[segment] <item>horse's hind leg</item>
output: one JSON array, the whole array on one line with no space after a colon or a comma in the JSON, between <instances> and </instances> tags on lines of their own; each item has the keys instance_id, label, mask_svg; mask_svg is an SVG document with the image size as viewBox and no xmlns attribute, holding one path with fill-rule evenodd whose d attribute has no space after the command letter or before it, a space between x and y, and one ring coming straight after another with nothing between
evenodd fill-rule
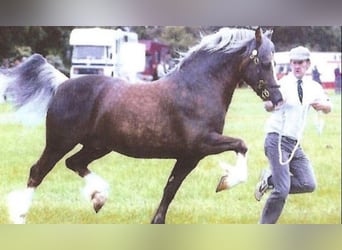
<instances>
[{"instance_id":1,"label":"horse's hind leg","mask_svg":"<svg viewBox=\"0 0 342 250\"><path fill-rule=\"evenodd\" d=\"M86 180L86 185L84 189L84 194L92 201L94 209L96 213L100 210L105 203L108 197L109 185L100 177L89 170L87 166L91 162L108 154L112 150L105 148L96 148L89 146L85 145L80 151L66 160L67 167L77 173Z\"/></svg>"},{"instance_id":2,"label":"horse's hind leg","mask_svg":"<svg viewBox=\"0 0 342 250\"><path fill-rule=\"evenodd\" d=\"M34 191L36 187L38 187L44 178L61 158L69 151L72 147L61 150L57 150L56 148L51 148L47 146L44 151L39 160L31 168L26 190L18 191L14 191L9 194L8 199L9 216L11 221L16 224L21 224L25 223L26 217L30 207Z\"/></svg>"},{"instance_id":3,"label":"horse's hind leg","mask_svg":"<svg viewBox=\"0 0 342 250\"><path fill-rule=\"evenodd\" d=\"M200 159L178 159L172 171L164 190L163 196L159 206L153 218L151 223L156 224L164 224L166 215L168 208L176 193L183 181L187 176L196 166Z\"/></svg>"}]
</instances>

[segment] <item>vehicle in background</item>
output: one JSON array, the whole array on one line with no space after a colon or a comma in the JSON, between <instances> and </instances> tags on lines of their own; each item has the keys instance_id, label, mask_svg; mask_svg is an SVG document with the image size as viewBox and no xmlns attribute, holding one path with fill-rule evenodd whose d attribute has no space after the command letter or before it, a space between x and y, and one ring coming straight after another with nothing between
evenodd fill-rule
<instances>
[{"instance_id":1,"label":"vehicle in background","mask_svg":"<svg viewBox=\"0 0 342 250\"><path fill-rule=\"evenodd\" d=\"M84 75L103 75L115 77L121 77L133 80L137 77L137 73L143 71L145 68L145 48L144 44L139 43L137 34L133 32L124 31L120 29L86 28L76 28L71 31L69 43L72 47L72 53L70 74L70 78L72 78Z\"/></svg>"},{"instance_id":2,"label":"vehicle in background","mask_svg":"<svg viewBox=\"0 0 342 250\"><path fill-rule=\"evenodd\" d=\"M316 67L320 74L320 78L323 88L335 88L335 80L334 69L337 67L341 67L341 52L311 52L310 57L311 65L306 74L307 75L312 77L312 70ZM285 52L276 52L274 55L274 59L276 64L275 71L276 69L277 78L280 79L282 75L286 75L290 71L289 58L289 51Z\"/></svg>"},{"instance_id":3,"label":"vehicle in background","mask_svg":"<svg viewBox=\"0 0 342 250\"><path fill-rule=\"evenodd\" d=\"M170 59L170 50L169 46L163 43L157 41L151 40L139 40L140 43L145 45L145 50L146 48L145 55L145 69L139 74L141 78L141 79L149 81L158 79L157 72L157 66L162 62L168 62Z\"/></svg>"}]
</instances>

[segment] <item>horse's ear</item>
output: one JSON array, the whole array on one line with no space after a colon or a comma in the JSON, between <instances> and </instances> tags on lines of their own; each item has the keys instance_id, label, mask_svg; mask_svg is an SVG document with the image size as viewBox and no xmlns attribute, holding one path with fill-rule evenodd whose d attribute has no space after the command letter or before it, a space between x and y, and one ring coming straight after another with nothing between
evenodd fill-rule
<instances>
[{"instance_id":1,"label":"horse's ear","mask_svg":"<svg viewBox=\"0 0 342 250\"><path fill-rule=\"evenodd\" d=\"M261 27L258 27L255 32L255 36L257 47L259 47L261 45L262 41L262 31Z\"/></svg>"}]
</instances>

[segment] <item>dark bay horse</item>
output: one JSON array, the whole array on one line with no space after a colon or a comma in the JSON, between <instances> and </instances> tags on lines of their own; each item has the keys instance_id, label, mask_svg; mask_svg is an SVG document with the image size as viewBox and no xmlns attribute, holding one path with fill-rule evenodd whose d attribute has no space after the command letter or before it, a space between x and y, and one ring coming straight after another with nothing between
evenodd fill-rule
<instances>
[{"instance_id":1,"label":"dark bay horse","mask_svg":"<svg viewBox=\"0 0 342 250\"><path fill-rule=\"evenodd\" d=\"M113 151L137 158L169 158L176 159L176 163L168 179L159 205L151 223L164 223L169 206L182 182L205 156L233 150L237 153L237 164L231 172L221 180L217 191L228 189L246 179L247 166L246 161L247 146L242 140L222 135L227 111L237 84L243 79L263 100L271 100L275 106L283 100L274 77L273 66L274 46L270 39L271 35L270 31L224 28L215 33L203 37L200 43L189 50L174 69L163 78L153 82L132 84L122 79L99 76L85 76L78 78L65 80L42 56L35 54L7 75L14 78L13 83L9 84L5 92L5 98L20 108L34 100L44 99L42 111L46 110L46 143L44 151L37 162L31 167L26 190L12 193L9 198L9 205L11 220L16 223L24 223L29 210L32 196L35 190L58 161L78 144L84 145L80 151L66 159L66 166L85 179L87 192L96 212L101 209L108 197L108 184L88 169L87 165Z\"/></svg>"}]
</instances>

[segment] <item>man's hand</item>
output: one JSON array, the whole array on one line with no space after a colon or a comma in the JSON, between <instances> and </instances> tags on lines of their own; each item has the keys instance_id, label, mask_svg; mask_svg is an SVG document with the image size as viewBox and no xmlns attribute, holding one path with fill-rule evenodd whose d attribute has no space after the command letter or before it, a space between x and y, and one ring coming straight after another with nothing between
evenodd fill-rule
<instances>
[{"instance_id":1,"label":"man's hand","mask_svg":"<svg viewBox=\"0 0 342 250\"><path fill-rule=\"evenodd\" d=\"M327 101L315 100L315 101L311 103L311 106L317 111L323 111L323 113L329 113L331 110L331 106L329 101Z\"/></svg>"}]
</instances>

